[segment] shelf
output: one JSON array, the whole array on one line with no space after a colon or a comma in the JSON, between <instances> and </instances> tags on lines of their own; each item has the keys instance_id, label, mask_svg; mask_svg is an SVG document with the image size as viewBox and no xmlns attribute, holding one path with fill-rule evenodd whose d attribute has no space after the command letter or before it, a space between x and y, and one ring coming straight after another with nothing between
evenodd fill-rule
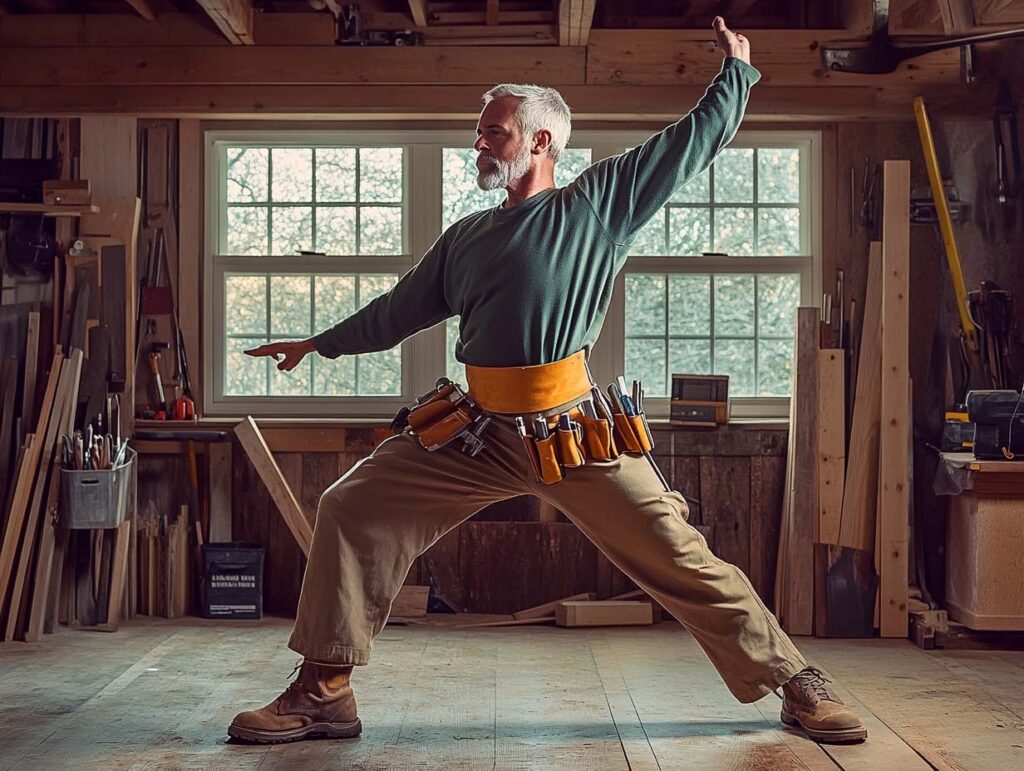
<instances>
[{"instance_id":1,"label":"shelf","mask_svg":"<svg viewBox=\"0 0 1024 771\"><path fill-rule=\"evenodd\" d=\"M0 202L0 213L39 213L46 217L79 217L83 214L92 214L99 213L99 208L96 204L80 205L49 205L41 203L18 203Z\"/></svg>"}]
</instances>

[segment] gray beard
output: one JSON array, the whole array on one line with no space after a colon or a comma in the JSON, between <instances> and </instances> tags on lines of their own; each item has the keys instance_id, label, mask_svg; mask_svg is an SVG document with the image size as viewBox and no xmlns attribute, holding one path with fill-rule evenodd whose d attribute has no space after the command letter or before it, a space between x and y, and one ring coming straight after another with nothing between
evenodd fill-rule
<instances>
[{"instance_id":1,"label":"gray beard","mask_svg":"<svg viewBox=\"0 0 1024 771\"><path fill-rule=\"evenodd\" d=\"M523 152L511 162L505 162L493 158L492 170L484 171L478 170L477 184L480 189L487 191L506 188L513 184L523 177L529 169L531 152L526 147Z\"/></svg>"}]
</instances>

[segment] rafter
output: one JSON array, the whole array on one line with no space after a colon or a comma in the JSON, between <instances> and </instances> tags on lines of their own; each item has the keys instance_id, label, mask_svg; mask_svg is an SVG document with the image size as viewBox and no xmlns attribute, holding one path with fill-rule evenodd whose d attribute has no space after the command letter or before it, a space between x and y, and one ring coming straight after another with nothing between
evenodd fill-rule
<instances>
[{"instance_id":1,"label":"rafter","mask_svg":"<svg viewBox=\"0 0 1024 771\"><path fill-rule=\"evenodd\" d=\"M156 20L156 15L150 6L148 0L125 0L141 17L147 21L152 22Z\"/></svg>"},{"instance_id":2,"label":"rafter","mask_svg":"<svg viewBox=\"0 0 1024 771\"><path fill-rule=\"evenodd\" d=\"M428 26L429 21L429 17L427 9L427 0L408 0L410 12L415 26L422 27Z\"/></svg>"},{"instance_id":3,"label":"rafter","mask_svg":"<svg viewBox=\"0 0 1024 771\"><path fill-rule=\"evenodd\" d=\"M588 42L595 8L595 0L560 0L558 11L559 39L559 44L563 46L586 46Z\"/></svg>"},{"instance_id":4,"label":"rafter","mask_svg":"<svg viewBox=\"0 0 1024 771\"><path fill-rule=\"evenodd\" d=\"M198 0L199 4L206 12L229 41L237 45L253 45L255 41L253 35L253 10L251 0Z\"/></svg>"}]
</instances>

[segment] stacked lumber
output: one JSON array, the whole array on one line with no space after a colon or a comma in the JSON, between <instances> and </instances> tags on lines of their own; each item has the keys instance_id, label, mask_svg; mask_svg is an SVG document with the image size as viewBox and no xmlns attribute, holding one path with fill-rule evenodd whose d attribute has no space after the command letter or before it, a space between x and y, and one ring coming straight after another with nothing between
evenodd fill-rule
<instances>
[{"instance_id":1,"label":"stacked lumber","mask_svg":"<svg viewBox=\"0 0 1024 771\"><path fill-rule=\"evenodd\" d=\"M791 633L824 636L871 636L878 627L883 636L906 637L908 632L907 599L907 570L910 482L909 449L911 421L908 341L909 289L909 161L886 161L883 166L884 195L882 241L870 243L860 342L855 344L849 332L839 329L839 348L827 347L833 339L832 329L816 330L813 309L798 309L790 436L776 587L776 610L783 627ZM859 350L859 361L853 362L853 350Z\"/></svg>"},{"instance_id":2,"label":"stacked lumber","mask_svg":"<svg viewBox=\"0 0 1024 771\"><path fill-rule=\"evenodd\" d=\"M67 431L73 421L83 357L82 350L74 350L66 358L58 347L52 359L33 429L25 438L10 492L9 505L5 507L3 538L0 548L0 639L7 641L17 639L38 640L44 627L50 592L55 538L55 515L59 489L59 468L58 437Z\"/></svg>"},{"instance_id":3,"label":"stacked lumber","mask_svg":"<svg viewBox=\"0 0 1024 771\"><path fill-rule=\"evenodd\" d=\"M192 560L189 556L189 523L188 508L183 506L178 516L172 521L165 515L156 523L139 526L137 541L138 612L143 615L177 618L185 615L188 609L188 603Z\"/></svg>"}]
</instances>

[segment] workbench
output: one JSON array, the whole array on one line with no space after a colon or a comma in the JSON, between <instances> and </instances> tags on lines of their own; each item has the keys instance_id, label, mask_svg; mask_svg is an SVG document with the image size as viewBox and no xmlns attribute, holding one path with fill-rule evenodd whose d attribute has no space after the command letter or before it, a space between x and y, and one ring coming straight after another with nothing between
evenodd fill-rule
<instances>
[{"instance_id":1,"label":"workbench","mask_svg":"<svg viewBox=\"0 0 1024 771\"><path fill-rule=\"evenodd\" d=\"M974 630L1024 630L1024 523L1024 461L978 461L969 453L942 453L939 472L946 489L935 490L952 494L946 542L946 600L949 617Z\"/></svg>"}]
</instances>

